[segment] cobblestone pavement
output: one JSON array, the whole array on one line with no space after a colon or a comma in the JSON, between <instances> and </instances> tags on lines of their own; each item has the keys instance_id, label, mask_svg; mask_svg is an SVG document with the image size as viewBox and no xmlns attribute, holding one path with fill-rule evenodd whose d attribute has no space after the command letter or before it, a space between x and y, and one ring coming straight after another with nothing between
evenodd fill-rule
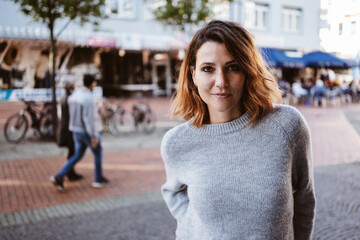
<instances>
[{"instance_id":1,"label":"cobblestone pavement","mask_svg":"<svg viewBox=\"0 0 360 240\"><path fill-rule=\"evenodd\" d=\"M148 239L174 239L175 222L169 214L159 192L159 188L165 179L164 170L160 156L159 145L164 132L177 122L169 121L168 114L162 109L168 105L168 99L159 99L153 107L159 106L162 112L161 123L156 132L148 136L139 134L125 139L115 138L108 134L103 134L103 143L105 152L104 161L104 174L114 182L110 187L103 189L94 189L90 187L93 175L92 155L88 153L77 166L77 170L84 175L85 179L79 182L64 182L68 192L64 194L57 193L48 180L49 176L57 171L64 162L66 150L57 147L54 143L42 142L29 136L24 143L16 145L7 144L1 135L0 145L0 239ZM341 107L324 108L298 107L308 122L311 130L314 156L317 211L314 239L360 239L360 155L360 105L345 105ZM0 111L7 107L0 104Z\"/></svg>"},{"instance_id":2,"label":"cobblestone pavement","mask_svg":"<svg viewBox=\"0 0 360 240\"><path fill-rule=\"evenodd\" d=\"M168 240L175 239L175 229L176 225L175 221L170 215L161 198L160 193L151 193L153 194L138 195L127 199L131 204L113 209L100 210L68 216L49 219L49 220L35 223L18 225L5 228L0 233L0 239L8 240L27 239L56 240L70 239L75 240L101 240L105 239L110 240ZM123 198L116 199L118 203L124 202Z\"/></svg>"},{"instance_id":3,"label":"cobblestone pavement","mask_svg":"<svg viewBox=\"0 0 360 240\"><path fill-rule=\"evenodd\" d=\"M314 237L314 239L323 240L360 240L360 162L356 163L330 166L317 167L315 170L315 184L317 204Z\"/></svg>"}]
</instances>

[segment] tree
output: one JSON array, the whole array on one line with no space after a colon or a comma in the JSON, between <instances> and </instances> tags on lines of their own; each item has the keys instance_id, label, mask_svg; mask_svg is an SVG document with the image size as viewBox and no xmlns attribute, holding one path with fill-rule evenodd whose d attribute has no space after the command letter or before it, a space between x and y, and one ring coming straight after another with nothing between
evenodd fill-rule
<instances>
[{"instance_id":1,"label":"tree","mask_svg":"<svg viewBox=\"0 0 360 240\"><path fill-rule=\"evenodd\" d=\"M78 20L81 25L92 20L95 25L98 25L94 18L99 17L103 17L101 9L105 4L105 0L12 0L16 3L20 5L20 10L26 15L31 17L34 21L46 24L49 30L50 35L49 64L49 68L51 77L52 97L52 112L54 131L56 135L57 124L56 97L55 72L56 46L57 38L71 21ZM55 35L54 31L58 19L67 19L68 21L60 31Z\"/></svg>"},{"instance_id":2,"label":"tree","mask_svg":"<svg viewBox=\"0 0 360 240\"><path fill-rule=\"evenodd\" d=\"M189 34L192 34L192 26L197 25L202 22L206 20L214 14L212 10L214 5L219 3L226 2L231 2L234 0L166 0L166 4L163 5L157 8L153 12L157 20L165 24L165 25L169 25L186 32Z\"/></svg>"}]
</instances>

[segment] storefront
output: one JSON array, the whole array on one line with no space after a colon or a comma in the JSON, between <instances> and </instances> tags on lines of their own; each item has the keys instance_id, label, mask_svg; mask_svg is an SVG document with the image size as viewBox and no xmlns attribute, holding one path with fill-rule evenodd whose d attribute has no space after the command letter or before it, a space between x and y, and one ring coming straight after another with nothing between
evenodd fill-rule
<instances>
[{"instance_id":1,"label":"storefront","mask_svg":"<svg viewBox=\"0 0 360 240\"><path fill-rule=\"evenodd\" d=\"M49 41L28 39L0 39L0 89L13 89L50 88L50 80L48 75L49 69L48 70L49 60L48 53ZM72 43L59 42L57 45L57 56L56 63L58 67L62 55L63 55L66 50L72 47Z\"/></svg>"},{"instance_id":2,"label":"storefront","mask_svg":"<svg viewBox=\"0 0 360 240\"><path fill-rule=\"evenodd\" d=\"M172 50L168 48L159 49L149 46L146 50L141 46L127 45L123 42L119 44L117 39L91 36L86 45L79 45L69 42L57 42L56 48L57 50L56 67L57 71L56 82L58 88L62 88L65 81L74 81L78 86L82 85L82 75L85 73L93 74L97 77L99 85L103 88L104 96L128 96L139 93L150 96L170 96L176 87L176 81L175 76L181 62L179 58L178 50ZM49 42L45 40L33 39L0 39L0 89L19 89L50 88L49 66L49 58L48 54Z\"/></svg>"}]
</instances>

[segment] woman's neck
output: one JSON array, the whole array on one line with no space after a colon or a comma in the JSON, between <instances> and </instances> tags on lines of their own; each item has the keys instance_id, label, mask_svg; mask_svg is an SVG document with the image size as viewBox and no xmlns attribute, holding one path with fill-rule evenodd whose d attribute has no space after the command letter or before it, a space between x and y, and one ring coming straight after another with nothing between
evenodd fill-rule
<instances>
[{"instance_id":1,"label":"woman's neck","mask_svg":"<svg viewBox=\"0 0 360 240\"><path fill-rule=\"evenodd\" d=\"M210 119L209 123L212 124L220 124L232 121L238 118L243 115L244 112L239 109L239 111L234 111L227 113L226 112L222 113L210 113Z\"/></svg>"}]
</instances>

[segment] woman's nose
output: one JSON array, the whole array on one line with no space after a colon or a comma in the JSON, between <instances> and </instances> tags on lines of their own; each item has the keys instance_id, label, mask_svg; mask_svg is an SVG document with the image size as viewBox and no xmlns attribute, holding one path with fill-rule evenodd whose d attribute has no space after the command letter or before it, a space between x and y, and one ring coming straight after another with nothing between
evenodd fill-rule
<instances>
[{"instance_id":1,"label":"woman's nose","mask_svg":"<svg viewBox=\"0 0 360 240\"><path fill-rule=\"evenodd\" d=\"M215 82L216 87L223 88L228 86L228 83L226 75L224 71L220 70L217 75L216 78L216 84Z\"/></svg>"}]
</instances>

